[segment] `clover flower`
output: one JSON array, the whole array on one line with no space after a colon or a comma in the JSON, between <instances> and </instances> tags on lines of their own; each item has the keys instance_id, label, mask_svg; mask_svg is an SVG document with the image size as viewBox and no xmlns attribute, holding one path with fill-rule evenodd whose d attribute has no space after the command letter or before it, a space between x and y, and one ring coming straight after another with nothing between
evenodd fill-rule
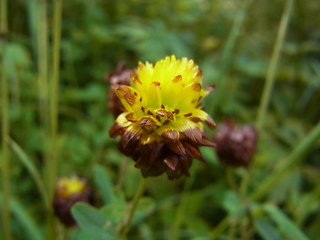
<instances>
[{"instance_id":1,"label":"clover flower","mask_svg":"<svg viewBox=\"0 0 320 240\"><path fill-rule=\"evenodd\" d=\"M85 179L81 179L75 176L70 177L63 177L58 180L55 194L53 204L54 211L57 217L67 226L71 226L75 224L75 222L71 214L71 209L74 204L79 201L88 203L91 202L92 193Z\"/></svg>"},{"instance_id":2,"label":"clover flower","mask_svg":"<svg viewBox=\"0 0 320 240\"><path fill-rule=\"evenodd\" d=\"M213 120L206 112L202 110L200 104L202 99L208 95L215 87L211 86L202 89L202 73L194 62L186 58L178 59L173 55L157 62L154 66L148 62L144 64L140 62L130 81L130 86L124 85L118 86L115 90L116 94L121 101L125 109L117 118L109 133L112 138L121 135L121 139L119 145L119 149L125 154L132 157L136 162L135 167L140 169L144 177L151 176L156 176L166 172L169 179L179 178L182 175L189 176L189 169L192 163L192 159L195 158L205 162L199 150L199 146L216 146L213 142L208 139L204 131L203 121L212 129L216 126Z\"/></svg>"},{"instance_id":3,"label":"clover flower","mask_svg":"<svg viewBox=\"0 0 320 240\"><path fill-rule=\"evenodd\" d=\"M253 155L255 151L255 148L258 136L256 130L250 125L237 125L230 120L225 121L225 123L221 124L217 130L214 137L214 142L217 144L216 148L217 154L221 162L233 166L239 167L241 166L246 167L250 164Z\"/></svg>"}]
</instances>

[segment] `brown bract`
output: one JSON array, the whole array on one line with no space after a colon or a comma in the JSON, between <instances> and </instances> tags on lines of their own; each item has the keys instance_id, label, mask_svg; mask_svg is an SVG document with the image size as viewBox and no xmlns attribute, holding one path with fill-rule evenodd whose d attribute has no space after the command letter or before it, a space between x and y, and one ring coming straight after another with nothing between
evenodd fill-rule
<instances>
[{"instance_id":1,"label":"brown bract","mask_svg":"<svg viewBox=\"0 0 320 240\"><path fill-rule=\"evenodd\" d=\"M121 85L129 85L133 70L129 70L125 68L125 63L122 62L118 64L117 70L107 74L106 73L105 80L111 84L108 97L108 105L109 109L113 112L114 117L116 117L125 111L125 110L120 100L116 95L115 90L116 89Z\"/></svg>"},{"instance_id":2,"label":"brown bract","mask_svg":"<svg viewBox=\"0 0 320 240\"><path fill-rule=\"evenodd\" d=\"M183 175L190 176L189 169L191 166L193 158L205 162L199 149L200 146L206 146L215 147L214 143L208 139L204 132L199 129L200 128L189 129L183 132L179 132L175 130L168 130L161 135L162 139L160 141L156 141L146 144L142 144L140 140L142 138L146 138L148 134L147 132L139 133L134 133L125 127L123 127L117 123L115 123L110 130L110 136L115 137L121 134L121 139L119 143L119 149L126 155L132 157L136 163L135 166L140 169L144 177L160 175L165 172L169 179L176 179Z\"/></svg>"},{"instance_id":3,"label":"brown bract","mask_svg":"<svg viewBox=\"0 0 320 240\"><path fill-rule=\"evenodd\" d=\"M241 166L246 167L250 164L252 157L254 153L258 135L256 131L253 127L249 125L245 125L241 126L235 124L229 120L224 123L220 125L214 137L214 141L217 145L216 149L219 159L224 163L233 166Z\"/></svg>"}]
</instances>

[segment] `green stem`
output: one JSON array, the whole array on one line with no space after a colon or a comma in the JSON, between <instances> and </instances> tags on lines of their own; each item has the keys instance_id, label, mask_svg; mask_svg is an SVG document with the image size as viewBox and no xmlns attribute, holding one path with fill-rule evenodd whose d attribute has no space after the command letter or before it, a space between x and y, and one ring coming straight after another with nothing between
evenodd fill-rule
<instances>
[{"instance_id":1,"label":"green stem","mask_svg":"<svg viewBox=\"0 0 320 240\"><path fill-rule=\"evenodd\" d=\"M244 175L242 177L239 190L240 196L245 197L246 195L248 185L250 176L249 171L248 169L245 169Z\"/></svg>"},{"instance_id":2,"label":"green stem","mask_svg":"<svg viewBox=\"0 0 320 240\"><path fill-rule=\"evenodd\" d=\"M49 197L51 201L52 201L55 190L57 174L57 164L58 160L57 155L58 151L57 142L58 115L58 99L59 93L58 89L59 83L59 76L60 50L61 28L62 3L62 0L55 0L53 7L53 15L54 13L53 22L53 68L51 81L50 96L50 107L51 129L51 144L49 166L50 169L49 174Z\"/></svg>"},{"instance_id":3,"label":"green stem","mask_svg":"<svg viewBox=\"0 0 320 240\"><path fill-rule=\"evenodd\" d=\"M247 190L250 176L249 169L245 169L244 175L242 177L239 189L239 195L242 201L244 206L246 206L247 210L247 216L249 223L251 223L253 222L252 215L251 211L250 204L247 198ZM243 220L241 223L241 227L242 239L248 239L245 237L247 234L247 221Z\"/></svg>"},{"instance_id":4,"label":"green stem","mask_svg":"<svg viewBox=\"0 0 320 240\"><path fill-rule=\"evenodd\" d=\"M184 190L182 196L180 200L180 203L177 208L175 217L173 222L171 234L171 240L178 240L179 238L179 232L181 225L182 225L187 203L190 195L187 191Z\"/></svg>"},{"instance_id":5,"label":"green stem","mask_svg":"<svg viewBox=\"0 0 320 240\"><path fill-rule=\"evenodd\" d=\"M230 225L229 231L228 234L228 238L229 240L233 240L236 232L236 223L233 223L233 221Z\"/></svg>"},{"instance_id":6,"label":"green stem","mask_svg":"<svg viewBox=\"0 0 320 240\"><path fill-rule=\"evenodd\" d=\"M173 240L177 240L180 239L179 235L179 231L184 219L186 209L190 194L188 190L190 189L190 185L192 185L187 183L189 182L185 182L184 187L180 201L180 203L177 208L174 220L172 225L171 238L169 239Z\"/></svg>"},{"instance_id":7,"label":"green stem","mask_svg":"<svg viewBox=\"0 0 320 240\"><path fill-rule=\"evenodd\" d=\"M121 161L121 165L119 169L118 175L118 179L115 189L116 192L121 192L122 188L125 175L128 164L128 159L129 161L128 157L125 156L123 160Z\"/></svg>"},{"instance_id":8,"label":"green stem","mask_svg":"<svg viewBox=\"0 0 320 240\"><path fill-rule=\"evenodd\" d=\"M130 211L125 215L123 219L124 219L123 224L120 229L119 234L120 235L119 239L126 239L126 236L130 229L133 218L135 212L139 201L144 192L146 186L148 181L148 178L143 178L140 183L139 187L136 193L130 208Z\"/></svg>"},{"instance_id":9,"label":"green stem","mask_svg":"<svg viewBox=\"0 0 320 240\"><path fill-rule=\"evenodd\" d=\"M48 30L47 21L47 0L38 0L39 5L38 26L38 34L37 38L38 48L38 70L39 74L38 78L39 94L39 106L40 118L43 135L43 155L45 162L44 175L47 177L45 177L49 203L47 207L46 222L46 240L54 240L56 236L55 235L55 229L53 211L51 204L50 173L50 165L49 150L47 144L47 140L49 136L49 125L48 98L48 39L47 28Z\"/></svg>"},{"instance_id":10,"label":"green stem","mask_svg":"<svg viewBox=\"0 0 320 240\"><path fill-rule=\"evenodd\" d=\"M47 58L47 4L46 0L38 0L39 6L37 39L38 47L38 79L39 111L43 141L42 140L43 153L43 157L45 161L44 175L48 177L49 161L49 154L47 144L48 137L49 133L48 128L49 127L48 122L48 114L49 116L48 107L48 82L47 77L48 73ZM48 178L45 178L45 181L47 189L47 193L49 193L49 187ZM48 212L47 216L51 215L50 214L50 203L47 210ZM51 202L50 197L49 198L49 202Z\"/></svg>"},{"instance_id":11,"label":"green stem","mask_svg":"<svg viewBox=\"0 0 320 240\"><path fill-rule=\"evenodd\" d=\"M256 125L259 131L263 128L266 113L270 99L272 88L274 84L276 72L280 54L284 41L288 26L290 14L293 4L294 0L287 0L286 4L285 9L281 18L280 26L279 26L276 40L271 59L269 67L267 72L265 85L263 91L259 107Z\"/></svg>"},{"instance_id":12,"label":"green stem","mask_svg":"<svg viewBox=\"0 0 320 240\"><path fill-rule=\"evenodd\" d=\"M226 175L227 181L230 187L233 191L237 192L237 187L234 177L234 172L233 174L234 169L232 167L226 166Z\"/></svg>"},{"instance_id":13,"label":"green stem","mask_svg":"<svg viewBox=\"0 0 320 240\"><path fill-rule=\"evenodd\" d=\"M262 197L267 193L280 181L287 171L304 158L303 157L303 156L307 151L320 137L320 122L318 122L318 123L313 129L308 136L303 139L287 158L281 161L282 163L273 173L270 177L265 180L264 181L259 187L250 197L251 200L254 201L261 198Z\"/></svg>"},{"instance_id":14,"label":"green stem","mask_svg":"<svg viewBox=\"0 0 320 240\"><path fill-rule=\"evenodd\" d=\"M52 73L50 89L50 131L51 135L50 156L47 163L48 185L49 202L52 202L54 196L57 176L58 152L58 142L57 138L58 120L58 99L59 93L58 89L59 85L59 81L60 67L59 69L60 61L60 48L61 32L62 0L55 0L53 3L53 46ZM50 206L49 212L47 220L47 232L46 239L51 240L55 239L56 234L55 223L52 206Z\"/></svg>"},{"instance_id":15,"label":"green stem","mask_svg":"<svg viewBox=\"0 0 320 240\"><path fill-rule=\"evenodd\" d=\"M242 6L242 7L237 13L234 19L234 21L229 35L228 36L225 46L223 50L221 58L222 64L222 75L228 73L231 66L233 54L234 54L237 41L240 35L241 29L243 25L246 16L247 10L249 6L253 0L245 0Z\"/></svg>"},{"instance_id":16,"label":"green stem","mask_svg":"<svg viewBox=\"0 0 320 240\"><path fill-rule=\"evenodd\" d=\"M4 238L6 240L12 240L11 231L11 223L10 206L9 208L10 200L10 155L8 146L7 141L9 139L10 129L10 124L8 111L9 107L9 101L8 80L6 74L6 70L4 64L4 60L6 45L8 29L7 16L7 0L0 0L1 18L0 20L1 56L0 62L1 66L1 122L2 128L1 126L2 134L1 138L2 140L2 189L3 193L2 212L2 219Z\"/></svg>"},{"instance_id":17,"label":"green stem","mask_svg":"<svg viewBox=\"0 0 320 240\"><path fill-rule=\"evenodd\" d=\"M245 0L242 5L240 9L236 13L232 26L232 27L226 41L225 45L221 54L221 61L220 70L217 78L217 82L219 85L219 89L224 89L228 88L228 80L227 76L231 69L235 53L236 45L238 41L244 21L245 21L248 9L253 0ZM216 94L215 99L226 99L231 97L224 95L223 91L218 91L214 94ZM213 113L219 106L216 101L211 104L211 113Z\"/></svg>"},{"instance_id":18,"label":"green stem","mask_svg":"<svg viewBox=\"0 0 320 240\"><path fill-rule=\"evenodd\" d=\"M47 51L48 47L47 46L47 4L46 0L39 0L39 4L38 35L38 70L39 74L38 79L39 99L40 119L45 135L48 134L48 83L48 79ZM48 153L46 149L44 152L45 158Z\"/></svg>"},{"instance_id":19,"label":"green stem","mask_svg":"<svg viewBox=\"0 0 320 240\"><path fill-rule=\"evenodd\" d=\"M192 177L190 179L186 179L184 183L184 187L181 196L179 205L177 208L172 226L171 235L170 239L172 240L176 240L180 239L179 232L180 228L183 223L185 219L185 212L187 208L187 205L189 201L190 193L190 189L192 185L196 178L196 175L199 164L199 162L194 160L194 162L191 171L191 175Z\"/></svg>"}]
</instances>

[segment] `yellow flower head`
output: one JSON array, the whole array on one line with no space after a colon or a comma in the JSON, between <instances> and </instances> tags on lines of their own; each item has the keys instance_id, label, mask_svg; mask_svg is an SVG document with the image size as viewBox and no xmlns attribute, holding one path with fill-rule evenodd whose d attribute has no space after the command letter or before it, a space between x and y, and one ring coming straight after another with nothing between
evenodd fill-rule
<instances>
[{"instance_id":1,"label":"yellow flower head","mask_svg":"<svg viewBox=\"0 0 320 240\"><path fill-rule=\"evenodd\" d=\"M86 182L85 182L81 179L75 176L69 178L67 177L63 177L59 179L57 188L61 196L65 198L69 198L71 196L76 194L80 194L85 190L86 186Z\"/></svg>"},{"instance_id":2,"label":"yellow flower head","mask_svg":"<svg viewBox=\"0 0 320 240\"><path fill-rule=\"evenodd\" d=\"M188 175L188 170L191 164L192 158L203 159L196 145L202 145L213 146L214 144L207 139L203 131L203 122L207 123L210 127L215 127L215 123L209 115L201 109L200 102L209 92L213 90L213 85L202 89L202 73L194 62L186 58L178 59L173 55L157 62L154 66L147 62L144 64L140 62L130 81L130 86L124 85L117 87L116 94L121 101L126 111L119 115L110 131L110 135L114 137L121 134L120 150L126 154L132 156L137 163L135 166L141 169L144 176L154 175L158 175L165 171L171 179L178 177L182 174ZM188 159L181 163L181 158Z\"/></svg>"}]
</instances>

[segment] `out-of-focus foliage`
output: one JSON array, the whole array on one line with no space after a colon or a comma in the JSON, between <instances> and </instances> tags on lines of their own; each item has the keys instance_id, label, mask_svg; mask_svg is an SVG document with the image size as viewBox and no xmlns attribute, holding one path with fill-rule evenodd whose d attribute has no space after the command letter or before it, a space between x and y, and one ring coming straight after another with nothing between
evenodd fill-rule
<instances>
[{"instance_id":1,"label":"out-of-focus foliage","mask_svg":"<svg viewBox=\"0 0 320 240\"><path fill-rule=\"evenodd\" d=\"M82 230L73 229L70 235L60 232L65 238L74 240L111 239L105 221L118 222L125 210L125 201L133 197L140 179L140 171L134 168L131 159L124 168L125 157L118 151L116 141L110 138L108 132L114 119L107 107L107 94L109 87L104 78L105 74L114 70L120 61L126 61L128 68L135 68L139 60L153 62L167 55L185 56L194 60L203 71L205 85L216 83L216 89L206 100L204 106L218 124L227 116L241 123L255 123L260 100L280 20L285 4L284 0L265 1L251 0L187 0L168 1L154 0L106 0L63 0L59 97L58 176L74 174L88 177L95 187L95 201L97 209L81 204L73 209ZM234 221L226 228L221 239L233 230L240 234L244 226L252 239L317 239L320 234L320 184L320 140L301 158L263 199L251 203L252 218L248 225L243 224L244 209L239 207L241 200L230 187L226 178L225 167L221 165L212 149L202 149L208 165L194 164L191 178L171 182L162 177L152 179L147 188L146 196L140 204L129 239L169 239L176 223L180 223L179 239L207 239L211 232L228 213L234 216ZM248 194L255 192L261 184L297 146L320 119L320 5L318 0L296 0L280 59L264 129L259 135L259 145L251 167ZM10 83L10 107L11 137L23 150L39 171L44 165L43 147L49 145L49 139L43 140L45 135L39 115L38 84L38 47L37 43L39 0L9 1L9 35L4 60L5 66ZM17 156L13 151L11 163L13 230L14 239L38 239L44 230L45 211L36 184ZM48 1L48 41L50 54L52 39L52 1ZM237 183L245 171L237 170L233 173ZM119 190L122 183L124 188L113 196L109 196L112 186ZM53 56L49 54L49 74L52 70L51 61ZM107 181L104 186L98 181ZM244 238L245 234L233 239Z\"/></svg>"}]
</instances>

